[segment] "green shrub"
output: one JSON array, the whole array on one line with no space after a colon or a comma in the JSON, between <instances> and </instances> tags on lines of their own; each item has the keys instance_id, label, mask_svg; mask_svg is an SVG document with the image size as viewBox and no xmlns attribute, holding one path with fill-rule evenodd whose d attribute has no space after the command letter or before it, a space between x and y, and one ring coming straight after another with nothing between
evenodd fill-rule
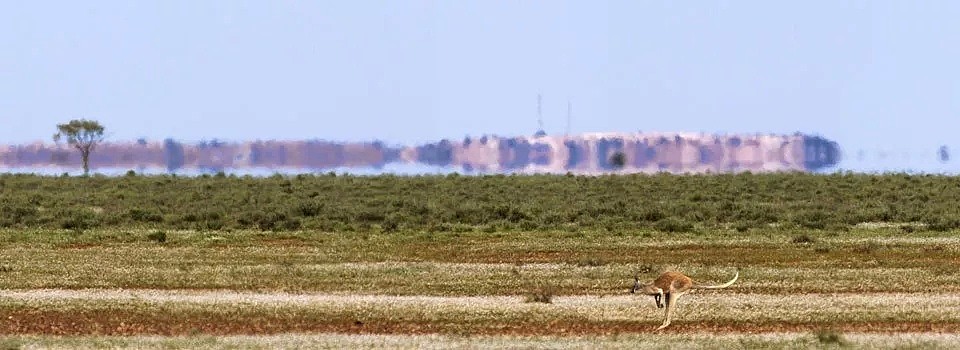
<instances>
[{"instance_id":1,"label":"green shrub","mask_svg":"<svg viewBox=\"0 0 960 350\"><path fill-rule=\"evenodd\" d=\"M287 215L281 212L277 212L273 212L261 213L256 213L253 215L254 221L256 225L260 230L269 231L275 230L283 227L283 223L287 220Z\"/></svg>"},{"instance_id":2,"label":"green shrub","mask_svg":"<svg viewBox=\"0 0 960 350\"><path fill-rule=\"evenodd\" d=\"M60 228L80 232L99 226L99 219L91 212L87 210L76 210L68 212L61 216L60 224Z\"/></svg>"},{"instance_id":3,"label":"green shrub","mask_svg":"<svg viewBox=\"0 0 960 350\"><path fill-rule=\"evenodd\" d=\"M281 226L282 230L291 231L297 230L301 228L302 227L302 223L299 219L295 218L285 218L282 222Z\"/></svg>"},{"instance_id":4,"label":"green shrub","mask_svg":"<svg viewBox=\"0 0 960 350\"><path fill-rule=\"evenodd\" d=\"M359 213L357 213L354 219L359 222L372 223L378 223L384 220L386 215L378 210L364 210Z\"/></svg>"},{"instance_id":5,"label":"green shrub","mask_svg":"<svg viewBox=\"0 0 960 350\"><path fill-rule=\"evenodd\" d=\"M391 213L384 218L384 220L381 224L381 228L383 232L390 233L397 232L400 227L400 223L404 220L399 214L395 213Z\"/></svg>"},{"instance_id":6,"label":"green shrub","mask_svg":"<svg viewBox=\"0 0 960 350\"><path fill-rule=\"evenodd\" d=\"M490 219L495 220L504 220L513 223L517 223L531 218L526 213L511 204L498 204L489 209L491 213Z\"/></svg>"},{"instance_id":7,"label":"green shrub","mask_svg":"<svg viewBox=\"0 0 960 350\"><path fill-rule=\"evenodd\" d=\"M222 230L227 226L225 222L221 219L208 219L197 223L195 226L197 230L202 231L211 231Z\"/></svg>"},{"instance_id":8,"label":"green shrub","mask_svg":"<svg viewBox=\"0 0 960 350\"><path fill-rule=\"evenodd\" d=\"M163 216L159 213L154 211L137 208L128 209L127 216L135 222L148 223L158 223L163 221Z\"/></svg>"},{"instance_id":9,"label":"green shrub","mask_svg":"<svg viewBox=\"0 0 960 350\"><path fill-rule=\"evenodd\" d=\"M34 222L38 216L39 210L35 207L22 204L6 204L0 205L0 227L14 227L20 225L28 225Z\"/></svg>"},{"instance_id":10,"label":"green shrub","mask_svg":"<svg viewBox=\"0 0 960 350\"><path fill-rule=\"evenodd\" d=\"M666 214L659 208L655 207L646 207L641 209L639 213L638 219L642 221L649 222L653 223L661 220L665 218Z\"/></svg>"},{"instance_id":11,"label":"green shrub","mask_svg":"<svg viewBox=\"0 0 960 350\"><path fill-rule=\"evenodd\" d=\"M654 224L654 228L659 231L666 232L692 232L694 229L694 225L691 223L682 219L677 218L673 217L669 217L658 221Z\"/></svg>"},{"instance_id":12,"label":"green shrub","mask_svg":"<svg viewBox=\"0 0 960 350\"><path fill-rule=\"evenodd\" d=\"M305 201L298 204L296 208L296 213L303 217L312 217L316 216L321 213L323 208L323 204L319 202L313 201Z\"/></svg>"},{"instance_id":13,"label":"green shrub","mask_svg":"<svg viewBox=\"0 0 960 350\"><path fill-rule=\"evenodd\" d=\"M829 222L830 214L823 210L801 210L791 218L792 222L803 228L814 229L822 229L826 228Z\"/></svg>"},{"instance_id":14,"label":"green shrub","mask_svg":"<svg viewBox=\"0 0 960 350\"><path fill-rule=\"evenodd\" d=\"M739 232L746 232L754 228L759 228L763 226L763 224L758 222L750 221L738 221L733 224L733 229Z\"/></svg>"},{"instance_id":15,"label":"green shrub","mask_svg":"<svg viewBox=\"0 0 960 350\"><path fill-rule=\"evenodd\" d=\"M944 232L960 228L960 218L940 216L933 219L928 223L928 229L933 231Z\"/></svg>"},{"instance_id":16,"label":"green shrub","mask_svg":"<svg viewBox=\"0 0 960 350\"><path fill-rule=\"evenodd\" d=\"M181 215L180 218L180 222L194 223L200 220L200 218L199 214L195 213L186 213L188 214Z\"/></svg>"}]
</instances>

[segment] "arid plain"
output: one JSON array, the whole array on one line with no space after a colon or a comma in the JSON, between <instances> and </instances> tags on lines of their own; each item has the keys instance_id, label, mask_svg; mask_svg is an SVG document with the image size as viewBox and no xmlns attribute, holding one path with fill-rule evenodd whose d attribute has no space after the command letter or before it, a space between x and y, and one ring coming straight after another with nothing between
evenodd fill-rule
<instances>
[{"instance_id":1,"label":"arid plain","mask_svg":"<svg viewBox=\"0 0 960 350\"><path fill-rule=\"evenodd\" d=\"M948 204L956 187L952 179L919 179L947 182L945 191L925 194L933 212L917 211L919 220L899 220L914 203L885 197L882 191L831 211L821 209L861 194L823 191L831 178L808 175L742 175L714 181L697 198L685 193L683 177L633 177L629 179L544 177L537 183L510 185L523 177L399 179L392 178L320 180L203 178L178 180L182 197L194 198L195 190L219 199L228 190L272 208L283 201L263 199L284 192L302 203L326 203L309 217L290 214L279 221L301 220L297 226L244 227L236 214L256 210L258 203L242 208L197 197L212 208L185 219L190 211L161 199L178 197L164 190L164 179L81 179L61 180L6 177L2 193L8 197L0 237L0 345L9 348L197 348L355 347L370 348L797 348L849 346L868 348L939 348L960 346L960 238L950 226ZM645 281L668 269L678 269L706 285L727 281L739 269L739 279L727 289L695 291L681 298L670 326L657 332L663 313L650 297L629 294L634 275ZM81 219L43 222L57 195L23 184L46 180L51 192L65 181L99 181L98 190L135 187L138 180L156 188L142 195L162 219L136 221L152 214L115 198L125 190L76 199L68 204ZM395 214L385 202L404 201L404 192L374 182L428 182L412 200L428 210ZM571 193L523 197L511 202L511 187L549 187L553 181L586 184ZM856 224L833 217L868 202L890 209ZM724 216L724 204L751 209L750 203L770 203L771 215L756 213L740 222ZM773 201L756 194L763 190L735 191L731 188L762 188L778 181L793 181ZM916 179L836 177L836 183L877 181L898 188ZM310 189L349 196L351 183L376 189L361 203ZM550 223L558 210L595 213L594 218ZM483 213L485 203L495 203L490 220L461 217L456 213ZM647 194L606 189L627 187L632 180L654 190ZM827 198L819 204L804 199L807 192L819 191ZM451 216L437 208L461 198ZM343 217L326 230L318 217ZM384 214L366 220L354 212ZM388 220L399 220L393 229L384 229ZM662 215L646 215L654 205ZM204 220L221 223L210 229Z\"/></svg>"}]
</instances>

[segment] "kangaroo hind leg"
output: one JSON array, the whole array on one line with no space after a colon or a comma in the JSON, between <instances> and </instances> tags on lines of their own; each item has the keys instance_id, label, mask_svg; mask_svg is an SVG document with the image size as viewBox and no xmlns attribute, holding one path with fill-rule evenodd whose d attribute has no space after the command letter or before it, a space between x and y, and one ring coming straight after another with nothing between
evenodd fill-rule
<instances>
[{"instance_id":1,"label":"kangaroo hind leg","mask_svg":"<svg viewBox=\"0 0 960 350\"><path fill-rule=\"evenodd\" d=\"M662 325L657 328L658 331L668 326L671 322L672 315L673 311L676 306L676 303L679 297L679 293L666 293L665 305L666 308L665 313L665 317Z\"/></svg>"}]
</instances>

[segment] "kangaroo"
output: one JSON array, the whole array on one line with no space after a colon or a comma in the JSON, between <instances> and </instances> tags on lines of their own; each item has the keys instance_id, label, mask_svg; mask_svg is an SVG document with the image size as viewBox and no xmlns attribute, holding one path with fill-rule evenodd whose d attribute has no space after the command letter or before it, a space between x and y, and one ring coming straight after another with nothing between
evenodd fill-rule
<instances>
[{"instance_id":1,"label":"kangaroo","mask_svg":"<svg viewBox=\"0 0 960 350\"><path fill-rule=\"evenodd\" d=\"M679 298L690 291L696 289L717 289L729 287L736 281L739 275L739 269L737 269L735 276L729 281L723 284L717 285L701 285L697 284L689 277L679 272L673 271L664 272L658 278L651 282L644 284L640 282L639 278L635 275L634 284L630 292L633 294L639 293L643 295L650 295L654 296L657 307L662 308L666 307L664 321L656 330L660 330L668 326L671 322L672 313Z\"/></svg>"}]
</instances>

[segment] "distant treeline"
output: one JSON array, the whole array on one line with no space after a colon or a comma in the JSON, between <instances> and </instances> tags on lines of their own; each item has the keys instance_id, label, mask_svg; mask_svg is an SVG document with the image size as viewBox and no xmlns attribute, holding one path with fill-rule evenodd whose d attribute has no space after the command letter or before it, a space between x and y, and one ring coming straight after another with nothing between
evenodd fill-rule
<instances>
[{"instance_id":1,"label":"distant treeline","mask_svg":"<svg viewBox=\"0 0 960 350\"><path fill-rule=\"evenodd\" d=\"M59 228L80 230L94 228L135 228L218 230L242 229L356 232L550 230L603 230L622 233L642 229L669 232L724 228L732 230L768 229L772 226L843 230L864 222L920 223L935 231L960 228L960 177L898 174L880 175L848 174L819 175L802 173L746 174L697 175L645 174L597 176L548 175L506 175L354 176L320 175L278 176L263 178L226 176L177 177L173 175L109 177L44 177L32 175L0 175L0 228Z\"/></svg>"}]
</instances>

